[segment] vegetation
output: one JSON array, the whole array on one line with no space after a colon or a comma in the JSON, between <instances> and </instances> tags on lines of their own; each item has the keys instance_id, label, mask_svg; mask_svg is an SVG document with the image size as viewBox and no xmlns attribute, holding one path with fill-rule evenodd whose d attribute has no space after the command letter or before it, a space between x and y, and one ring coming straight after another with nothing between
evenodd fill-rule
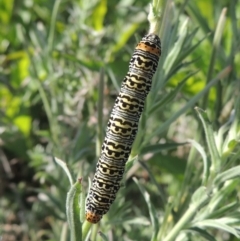
<instances>
[{"instance_id":1,"label":"vegetation","mask_svg":"<svg viewBox=\"0 0 240 241\"><path fill-rule=\"evenodd\" d=\"M122 81L128 69L128 64L135 45L148 30L147 18L150 1L70 0L60 1L26 0L20 1L0 0L0 161L0 241L71 240L66 214L66 201L68 192L68 203L76 204L76 200L71 198L77 193L85 195L94 172L109 115ZM238 0L215 1L211 0L168 0L163 2L160 35L162 43L162 56L147 100L122 186L108 214L104 216L99 225L92 225L90 240L135 240L139 241L158 240L168 241L173 240L220 240L235 241L240 239L240 178L239 148L240 126L240 100L239 95L240 57L240 5ZM68 176L63 170L55 156L66 163L70 171ZM76 227L81 229L83 209L81 204L79 211L80 218ZM81 187L74 183L81 177ZM70 175L73 179L71 191L69 180Z\"/></svg>"}]
</instances>

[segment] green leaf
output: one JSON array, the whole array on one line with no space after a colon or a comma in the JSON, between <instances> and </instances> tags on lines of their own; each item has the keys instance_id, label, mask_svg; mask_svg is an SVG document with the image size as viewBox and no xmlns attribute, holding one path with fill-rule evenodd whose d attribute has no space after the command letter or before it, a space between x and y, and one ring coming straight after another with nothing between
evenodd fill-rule
<instances>
[{"instance_id":1,"label":"green leaf","mask_svg":"<svg viewBox=\"0 0 240 241\"><path fill-rule=\"evenodd\" d=\"M130 219L126 219L124 220L125 224L138 225L149 227L150 224L151 226L150 220L145 217L141 217L141 216L139 217L135 217L134 219L134 217Z\"/></svg>"},{"instance_id":2,"label":"green leaf","mask_svg":"<svg viewBox=\"0 0 240 241\"><path fill-rule=\"evenodd\" d=\"M103 63L95 60L88 60L87 58L85 59L76 58L74 55L64 54L66 53L57 52L55 49L55 51L59 56L60 57L73 61L73 65L76 62L77 63L81 66L83 66L88 69L94 71L99 71L100 68L103 67Z\"/></svg>"},{"instance_id":3,"label":"green leaf","mask_svg":"<svg viewBox=\"0 0 240 241\"><path fill-rule=\"evenodd\" d=\"M73 179L70 171L69 170L69 169L66 163L60 159L56 157L54 157L54 159L58 165L62 167L62 168L65 172L67 174L71 187L73 184Z\"/></svg>"},{"instance_id":4,"label":"green leaf","mask_svg":"<svg viewBox=\"0 0 240 241\"><path fill-rule=\"evenodd\" d=\"M7 1L0 1L0 20L1 24L6 24L10 22L12 14L12 12L14 8L14 0L11 0Z\"/></svg>"},{"instance_id":5,"label":"green leaf","mask_svg":"<svg viewBox=\"0 0 240 241\"><path fill-rule=\"evenodd\" d=\"M107 12L107 1L105 0L100 0L97 5L96 5L92 14L91 13L91 18L90 18L93 23L95 30L99 31L103 29L105 16Z\"/></svg>"},{"instance_id":6,"label":"green leaf","mask_svg":"<svg viewBox=\"0 0 240 241\"><path fill-rule=\"evenodd\" d=\"M193 232L196 232L197 233L203 237L207 240L212 241L217 241L214 237L207 232L207 231L200 228L192 227L194 228L191 228L187 229Z\"/></svg>"},{"instance_id":7,"label":"green leaf","mask_svg":"<svg viewBox=\"0 0 240 241\"><path fill-rule=\"evenodd\" d=\"M128 40L133 34L139 26L139 23L128 24L128 23L123 27L124 31L121 30L121 35L120 35L117 43L112 47L111 51L112 53L116 53L118 51L125 45L126 45L126 44Z\"/></svg>"},{"instance_id":8,"label":"green leaf","mask_svg":"<svg viewBox=\"0 0 240 241\"><path fill-rule=\"evenodd\" d=\"M202 186L198 189L197 189L193 195L192 199L192 203L190 204L188 209L186 211L181 217L175 225L171 229L168 233L164 240L165 241L171 241L176 240L176 238L182 229L183 229L187 226L189 226L191 221L196 214L198 210L202 208L207 202L209 198L206 192L206 188Z\"/></svg>"},{"instance_id":9,"label":"green leaf","mask_svg":"<svg viewBox=\"0 0 240 241\"><path fill-rule=\"evenodd\" d=\"M207 34L211 31L209 26L208 25L207 19L202 16L200 10L199 12L199 8L196 4L196 2L190 1L189 1L188 7L188 11L193 18L197 20L197 21L201 27L205 34ZM205 5L206 10L207 9Z\"/></svg>"},{"instance_id":10,"label":"green leaf","mask_svg":"<svg viewBox=\"0 0 240 241\"><path fill-rule=\"evenodd\" d=\"M209 152L210 150L211 160L212 164L210 169L214 176L220 171L221 161L221 160L216 144L213 130L212 125L209 120L206 112L201 109L197 107L195 107L195 109L197 112L202 122L206 138L208 144Z\"/></svg>"},{"instance_id":11,"label":"green leaf","mask_svg":"<svg viewBox=\"0 0 240 241\"><path fill-rule=\"evenodd\" d=\"M212 78L214 71L215 67L215 63L218 57L218 53L220 49L220 41L221 41L224 28L225 24L227 8L224 8L220 16L215 32L212 46L213 46L211 54L211 57L208 70L206 83L207 82L208 83ZM204 99L203 100L203 107L204 109L206 105L208 100L208 92L207 92Z\"/></svg>"},{"instance_id":12,"label":"green leaf","mask_svg":"<svg viewBox=\"0 0 240 241\"><path fill-rule=\"evenodd\" d=\"M81 241L82 239L82 225L80 221L80 212L79 199L81 191L81 185L80 180L73 185L71 187L67 195L66 205L66 209L68 221L69 227L70 225L71 235L71 241Z\"/></svg>"},{"instance_id":13,"label":"green leaf","mask_svg":"<svg viewBox=\"0 0 240 241\"><path fill-rule=\"evenodd\" d=\"M178 40L175 44L171 51L168 55L164 63L163 68L164 69L166 74L168 74L172 68L174 63L178 56L181 50L184 43L185 38L187 34L187 28L188 20L185 20L185 21L182 26L180 30L180 36Z\"/></svg>"},{"instance_id":14,"label":"green leaf","mask_svg":"<svg viewBox=\"0 0 240 241\"><path fill-rule=\"evenodd\" d=\"M144 144L149 142L153 137L160 134L166 130L179 116L186 112L189 108L193 107L198 100L214 85L219 81L219 79L224 77L231 71L231 67L227 67L223 70L217 75L215 79L214 79L205 86L205 88L196 95L189 100L185 106L175 113L165 122L150 135L144 140Z\"/></svg>"},{"instance_id":15,"label":"green leaf","mask_svg":"<svg viewBox=\"0 0 240 241\"><path fill-rule=\"evenodd\" d=\"M229 214L234 213L238 218L240 213L235 211L237 210L239 206L239 202L238 201L234 201L234 202L227 204L224 205L219 208L209 215L209 217L214 218L225 216L227 214ZM225 197L226 197L230 194L228 192ZM210 206L212 202L210 202L209 204ZM207 213L209 213L212 211L210 210L211 211ZM235 186L236 188L236 185ZM220 204L221 206L221 203Z\"/></svg>"},{"instance_id":16,"label":"green leaf","mask_svg":"<svg viewBox=\"0 0 240 241\"><path fill-rule=\"evenodd\" d=\"M171 173L174 175L183 175L186 167L186 163L185 160L177 157L174 157L170 155L163 155L159 153L158 153L156 154L155 154L151 157L150 157L148 161L151 165L152 168L163 169L167 170L167 172Z\"/></svg>"},{"instance_id":17,"label":"green leaf","mask_svg":"<svg viewBox=\"0 0 240 241\"><path fill-rule=\"evenodd\" d=\"M193 193L191 205L199 206L199 203L202 203L204 199L206 203L210 198L209 195L208 195L206 187L202 186L200 187Z\"/></svg>"},{"instance_id":18,"label":"green leaf","mask_svg":"<svg viewBox=\"0 0 240 241\"><path fill-rule=\"evenodd\" d=\"M178 63L182 62L185 58L189 56L191 52L192 53L205 39L209 36L207 35L205 36L195 44L191 46L190 46L186 49L185 50L185 51L180 54L176 61L176 64L178 61ZM187 40L188 42L191 38L193 36L190 36L196 33L195 32L199 29L196 29L196 30L192 32L192 34L188 36L187 35ZM190 39L188 39L189 37Z\"/></svg>"},{"instance_id":19,"label":"green leaf","mask_svg":"<svg viewBox=\"0 0 240 241\"><path fill-rule=\"evenodd\" d=\"M240 238L240 234L237 228L231 227L229 224L234 220L232 220L229 218L224 218L220 219L213 219L200 221L194 224L197 225L195 226L202 228L214 228L223 230L230 233L234 235L235 237Z\"/></svg>"},{"instance_id":20,"label":"green leaf","mask_svg":"<svg viewBox=\"0 0 240 241\"><path fill-rule=\"evenodd\" d=\"M82 187L82 192L80 194L80 199L79 206L81 207L80 210L80 221L83 223L85 220L85 197L86 197L84 189Z\"/></svg>"},{"instance_id":21,"label":"green leaf","mask_svg":"<svg viewBox=\"0 0 240 241\"><path fill-rule=\"evenodd\" d=\"M138 155L137 155L133 157L132 156L131 154L125 166L125 172L127 172L133 165L137 160L138 162Z\"/></svg>"},{"instance_id":22,"label":"green leaf","mask_svg":"<svg viewBox=\"0 0 240 241\"><path fill-rule=\"evenodd\" d=\"M160 186L158 182L157 182L154 173L150 170L152 169L148 167L147 163L143 162L144 161L139 161L139 162L143 168L147 171L151 181L155 186L158 191L158 193L161 199L162 203L167 203L167 198L166 198L164 190L161 185Z\"/></svg>"},{"instance_id":23,"label":"green leaf","mask_svg":"<svg viewBox=\"0 0 240 241\"><path fill-rule=\"evenodd\" d=\"M15 125L18 126L18 127L25 136L28 136L30 132L31 126L31 121L32 121L30 116L26 116L25 114L25 116L21 115L21 116L16 117L14 120Z\"/></svg>"},{"instance_id":24,"label":"green leaf","mask_svg":"<svg viewBox=\"0 0 240 241\"><path fill-rule=\"evenodd\" d=\"M98 232L102 239L102 240L107 241L109 240L105 234L100 231L101 232Z\"/></svg>"},{"instance_id":25,"label":"green leaf","mask_svg":"<svg viewBox=\"0 0 240 241\"><path fill-rule=\"evenodd\" d=\"M212 193L210 197L209 196L210 201L206 207L200 212L197 218L197 220L201 220L218 217L219 213L221 210L221 209L226 211L228 213L231 211L229 209L228 212L227 211L227 207L226 202L228 202L229 201L227 197L230 197L235 192L238 182L236 181L229 181L222 186L220 190L217 191ZM225 207L226 209L222 208Z\"/></svg>"},{"instance_id":26,"label":"green leaf","mask_svg":"<svg viewBox=\"0 0 240 241\"><path fill-rule=\"evenodd\" d=\"M206 153L203 147L198 143L194 140L192 140L188 139L188 143L189 141L198 151L201 155L203 160L203 179L202 184L205 185L207 181L209 174L209 168L210 168Z\"/></svg>"},{"instance_id":27,"label":"green leaf","mask_svg":"<svg viewBox=\"0 0 240 241\"><path fill-rule=\"evenodd\" d=\"M228 180L234 179L235 178L239 178L240 176L240 165L236 166L228 170L217 175L214 181L215 183L219 185L221 183L223 183L227 181Z\"/></svg>"},{"instance_id":28,"label":"green leaf","mask_svg":"<svg viewBox=\"0 0 240 241\"><path fill-rule=\"evenodd\" d=\"M184 143L171 143L161 144L149 145L142 148L140 154L143 155L147 153L155 153L155 154L163 151L164 150L173 150L179 147L180 146L185 145L188 143L186 142Z\"/></svg>"},{"instance_id":29,"label":"green leaf","mask_svg":"<svg viewBox=\"0 0 240 241\"><path fill-rule=\"evenodd\" d=\"M179 83L175 89L167 94L164 98L160 99L161 100L157 102L154 104L153 102L153 105L148 112L149 115L153 113L153 112L157 110L158 111L164 106L165 106L173 100L180 91L188 79L189 78L197 73L195 72L191 72L193 73L190 73Z\"/></svg>"},{"instance_id":30,"label":"green leaf","mask_svg":"<svg viewBox=\"0 0 240 241\"><path fill-rule=\"evenodd\" d=\"M159 224L158 222L158 218L156 214L156 211L154 207L151 202L150 197L150 196L144 188L138 181L136 178L133 178L134 182L136 183L142 194L148 207L149 212L151 221L151 223L153 226L153 231L151 240L155 240L157 236Z\"/></svg>"}]
</instances>

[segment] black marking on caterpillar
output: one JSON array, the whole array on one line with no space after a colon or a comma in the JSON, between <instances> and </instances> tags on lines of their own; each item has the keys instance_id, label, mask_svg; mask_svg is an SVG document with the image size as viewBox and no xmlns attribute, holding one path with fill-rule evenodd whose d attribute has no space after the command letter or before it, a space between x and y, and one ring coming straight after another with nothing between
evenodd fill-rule
<instances>
[{"instance_id":1,"label":"black marking on caterpillar","mask_svg":"<svg viewBox=\"0 0 240 241\"><path fill-rule=\"evenodd\" d=\"M116 196L116 194L120 187L120 182L124 172L125 164L127 161L130 154L133 142L137 133L139 119L143 110L146 97L151 88L152 78L156 70L161 52L161 44L160 39L157 35L151 34L147 34L137 45L129 64L129 70L122 83L120 92L115 102L107 127L106 135L102 147L102 151L99 159L91 188L87 198L86 207L86 218L88 222L95 223L99 222L103 215L107 213Z\"/></svg>"}]
</instances>

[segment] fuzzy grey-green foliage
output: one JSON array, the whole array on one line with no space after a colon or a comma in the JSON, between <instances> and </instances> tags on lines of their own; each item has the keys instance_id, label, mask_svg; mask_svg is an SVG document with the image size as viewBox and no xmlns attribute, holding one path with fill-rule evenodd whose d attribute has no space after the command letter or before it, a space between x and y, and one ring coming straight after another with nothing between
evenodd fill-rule
<instances>
[{"instance_id":1,"label":"fuzzy grey-green foliage","mask_svg":"<svg viewBox=\"0 0 240 241\"><path fill-rule=\"evenodd\" d=\"M105 0L83 1L37 1L5 1L1 3L0 14L1 27L0 34L1 43L0 114L1 131L0 142L2 197L0 201L1 210L6 210L0 214L0 235L3 239L23 240L24 236L31 240L70 240L69 231L66 235L66 221L65 206L66 194L70 187L68 178L51 156L56 156L65 161L72 172L75 180L77 176L83 177L82 184L87 191L88 177L93 175L101 141L112 106L122 80L126 73L129 60L135 45L148 30L147 18L150 1L109 1ZM223 240L235 241L239 239L239 180L238 176L239 162L239 60L239 5L237 0L215 1L186 1L167 1L163 4L160 34L163 52L143 114L138 134L131 157L133 161L128 164L128 170L116 201L100 225L93 228L90 240L103 240L98 233L99 228L107 240ZM197 113L194 109L195 105L207 112ZM137 178L136 182L131 181L133 176Z\"/></svg>"}]
</instances>

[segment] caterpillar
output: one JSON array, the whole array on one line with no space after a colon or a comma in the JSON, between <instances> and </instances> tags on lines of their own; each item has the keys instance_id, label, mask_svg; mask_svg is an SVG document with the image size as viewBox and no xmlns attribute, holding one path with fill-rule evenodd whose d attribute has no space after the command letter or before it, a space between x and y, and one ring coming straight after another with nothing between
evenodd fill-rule
<instances>
[{"instance_id":1,"label":"caterpillar","mask_svg":"<svg viewBox=\"0 0 240 241\"><path fill-rule=\"evenodd\" d=\"M137 45L129 64L129 70L121 86L120 92L116 100L107 125L106 135L102 146L102 150L97 165L91 188L90 188L86 203L86 220L92 223L97 223L101 220L102 216L108 212L110 206L113 202L120 187L120 182L122 178L127 160L130 154L132 145L138 130L138 122L144 107L144 103L151 86L152 78L157 68L159 59L161 54L161 45L160 38L154 34L149 34L144 36L140 42Z\"/></svg>"}]
</instances>

